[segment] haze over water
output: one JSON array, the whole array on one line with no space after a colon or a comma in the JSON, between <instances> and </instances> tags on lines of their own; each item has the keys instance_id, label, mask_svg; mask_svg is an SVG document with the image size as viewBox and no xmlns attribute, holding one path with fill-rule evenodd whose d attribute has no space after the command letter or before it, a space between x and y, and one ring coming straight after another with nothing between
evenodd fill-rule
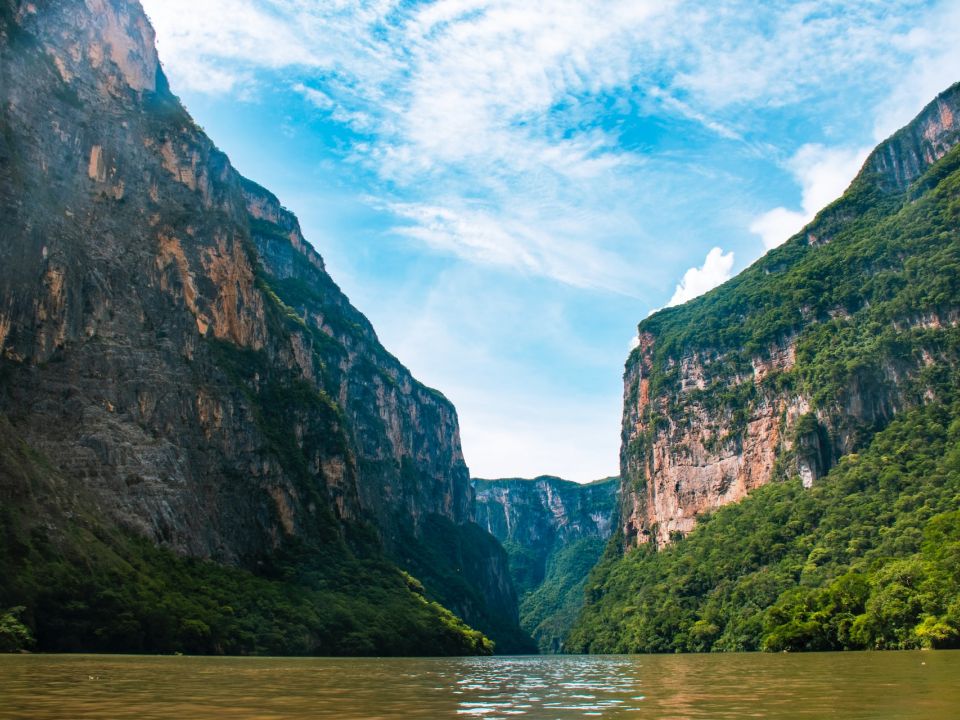
<instances>
[{"instance_id":1,"label":"haze over water","mask_svg":"<svg viewBox=\"0 0 960 720\"><path fill-rule=\"evenodd\" d=\"M588 657L571 656L428 659L307 659L108 656L0 656L0 718L139 718L143 719L270 718L537 718L645 718L656 720L695 718L842 718L846 720L953 720L960 707L960 652L875 652L777 655L759 654Z\"/></svg>"}]
</instances>

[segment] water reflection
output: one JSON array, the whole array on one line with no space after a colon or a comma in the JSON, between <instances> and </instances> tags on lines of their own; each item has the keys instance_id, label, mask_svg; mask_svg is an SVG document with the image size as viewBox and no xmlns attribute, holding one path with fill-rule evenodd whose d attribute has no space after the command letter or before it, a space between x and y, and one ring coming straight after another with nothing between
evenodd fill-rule
<instances>
[{"instance_id":1,"label":"water reflection","mask_svg":"<svg viewBox=\"0 0 960 720\"><path fill-rule=\"evenodd\" d=\"M756 655L414 659L346 659L199 658L91 656L0 656L0 718L155 718L159 719L212 718L481 718L485 719L646 718L653 720L749 718L880 720L953 720L960 705L960 652L850 653L803 655Z\"/></svg>"},{"instance_id":2,"label":"water reflection","mask_svg":"<svg viewBox=\"0 0 960 720\"><path fill-rule=\"evenodd\" d=\"M502 659L497 662L481 659L462 660L458 669L462 674L453 693L470 698L461 701L457 713L467 717L504 718L517 715L536 717L609 717L620 711L638 710L641 699L635 692L634 661L626 658L589 658L575 657L558 657Z\"/></svg>"}]
</instances>

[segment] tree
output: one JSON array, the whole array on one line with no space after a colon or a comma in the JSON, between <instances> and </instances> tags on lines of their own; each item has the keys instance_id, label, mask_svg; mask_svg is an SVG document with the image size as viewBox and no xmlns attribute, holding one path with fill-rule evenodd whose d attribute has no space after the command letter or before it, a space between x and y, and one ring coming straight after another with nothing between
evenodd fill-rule
<instances>
[{"instance_id":1,"label":"tree","mask_svg":"<svg viewBox=\"0 0 960 720\"><path fill-rule=\"evenodd\" d=\"M33 647L34 640L29 628L21 622L20 615L25 609L22 605L10 609L0 616L0 652L15 652Z\"/></svg>"}]
</instances>

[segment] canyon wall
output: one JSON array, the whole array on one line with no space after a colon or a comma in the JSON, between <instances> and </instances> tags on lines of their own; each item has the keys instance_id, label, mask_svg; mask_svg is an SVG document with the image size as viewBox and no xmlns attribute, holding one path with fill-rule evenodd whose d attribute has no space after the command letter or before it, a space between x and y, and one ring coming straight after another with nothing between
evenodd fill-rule
<instances>
[{"instance_id":1,"label":"canyon wall","mask_svg":"<svg viewBox=\"0 0 960 720\"><path fill-rule=\"evenodd\" d=\"M897 254L875 254L871 236L882 238L902 206L929 191L952 169L948 156L960 139L960 86L954 85L929 104L914 121L876 148L844 196L821 212L808 227L721 287L681 307L664 309L639 324L637 346L625 364L621 462L623 485L620 529L627 547L651 542L660 547L691 531L698 515L737 500L775 478L799 475L809 487L844 455L856 450L897 413L932 399L935 393L923 375L954 361L944 344L946 331L956 326L960 310L948 297L910 301L922 282L940 282L935 278L911 278L910 253L928 252L911 247ZM946 223L936 240L948 245L957 230ZM883 311L870 311L882 301Z\"/></svg>"},{"instance_id":2,"label":"canyon wall","mask_svg":"<svg viewBox=\"0 0 960 720\"><path fill-rule=\"evenodd\" d=\"M456 410L440 393L421 384L380 343L368 320L355 309L326 272L322 258L303 237L297 219L268 191L239 175L171 93L156 54L152 29L138 2L123 0L67 0L55 3L0 0L0 351L0 411L18 438L46 462L61 484L57 490L14 486L15 478L3 478L7 494L65 507L81 502L102 521L182 554L255 570L266 555L303 542L315 545L370 535L401 566L417 565L429 523L445 522L451 534L471 533L473 493L460 445ZM489 537L476 564L465 570L464 594L445 592L451 609L489 632L516 631L515 601L503 551Z\"/></svg>"},{"instance_id":3,"label":"canyon wall","mask_svg":"<svg viewBox=\"0 0 960 720\"><path fill-rule=\"evenodd\" d=\"M600 557L616 525L618 504L619 478L611 478L586 484L578 484L548 475L532 479L474 480L476 499L476 522L504 544L510 559L510 570L520 598L520 618L522 627L536 640L542 652L563 652L565 637L584 602L583 589L589 573Z\"/></svg>"}]
</instances>

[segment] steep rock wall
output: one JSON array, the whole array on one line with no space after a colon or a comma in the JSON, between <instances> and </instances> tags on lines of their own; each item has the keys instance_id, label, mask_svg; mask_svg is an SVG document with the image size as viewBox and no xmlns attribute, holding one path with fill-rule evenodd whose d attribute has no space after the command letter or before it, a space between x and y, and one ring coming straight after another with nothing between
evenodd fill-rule
<instances>
[{"instance_id":1,"label":"steep rock wall","mask_svg":"<svg viewBox=\"0 0 960 720\"><path fill-rule=\"evenodd\" d=\"M663 310L639 324L637 347L626 362L621 457L622 484L621 529L627 547L650 542L661 546L691 531L699 514L740 499L776 476L798 474L809 487L842 455L855 450L898 412L931 398L924 374L955 359L944 346L945 332L957 326L960 310L948 302L920 308L910 303L912 266L903 264L908 253L874 255L866 227L881 233L904 203L930 190L952 167L952 150L960 140L960 86L955 85L936 98L916 119L875 150L845 196L824 210L807 228L729 283L682 307ZM938 239L949 248L951 230L948 222ZM862 277L861 288L848 283L849 277ZM883 311L870 311L882 301Z\"/></svg>"},{"instance_id":2,"label":"steep rock wall","mask_svg":"<svg viewBox=\"0 0 960 720\"><path fill-rule=\"evenodd\" d=\"M461 450L455 409L441 394L423 386L381 346L372 328L327 275L321 258L304 239L296 219L272 194L240 176L171 94L154 49L152 29L138 3L126 0L67 0L57 3L2 0L0 10L0 203L0 352L3 368L0 412L72 485L65 492L88 498L102 518L181 553L248 567L294 538L313 541L354 528L371 527L394 558L405 536L420 537L424 519L435 515L459 527L471 520L472 490ZM513 588L502 584L507 562L495 543L467 585L481 589L478 603L509 607Z\"/></svg>"},{"instance_id":3,"label":"steep rock wall","mask_svg":"<svg viewBox=\"0 0 960 720\"><path fill-rule=\"evenodd\" d=\"M591 570L598 560L616 525L618 504L619 478L612 478L587 484L579 484L548 476L531 479L474 480L476 495L476 522L504 544L510 559L510 571L520 596L520 619L522 627L534 638L541 652L563 652L566 635L584 602L584 586Z\"/></svg>"},{"instance_id":4,"label":"steep rock wall","mask_svg":"<svg viewBox=\"0 0 960 720\"><path fill-rule=\"evenodd\" d=\"M534 479L477 479L473 481L476 496L475 505L476 522L502 542L512 542L542 554L541 570L545 564L547 554L558 544L569 544L583 537L598 537L605 540L610 537L615 525L615 510L619 479L612 478L587 484L580 484L550 476L542 476Z\"/></svg>"}]
</instances>

